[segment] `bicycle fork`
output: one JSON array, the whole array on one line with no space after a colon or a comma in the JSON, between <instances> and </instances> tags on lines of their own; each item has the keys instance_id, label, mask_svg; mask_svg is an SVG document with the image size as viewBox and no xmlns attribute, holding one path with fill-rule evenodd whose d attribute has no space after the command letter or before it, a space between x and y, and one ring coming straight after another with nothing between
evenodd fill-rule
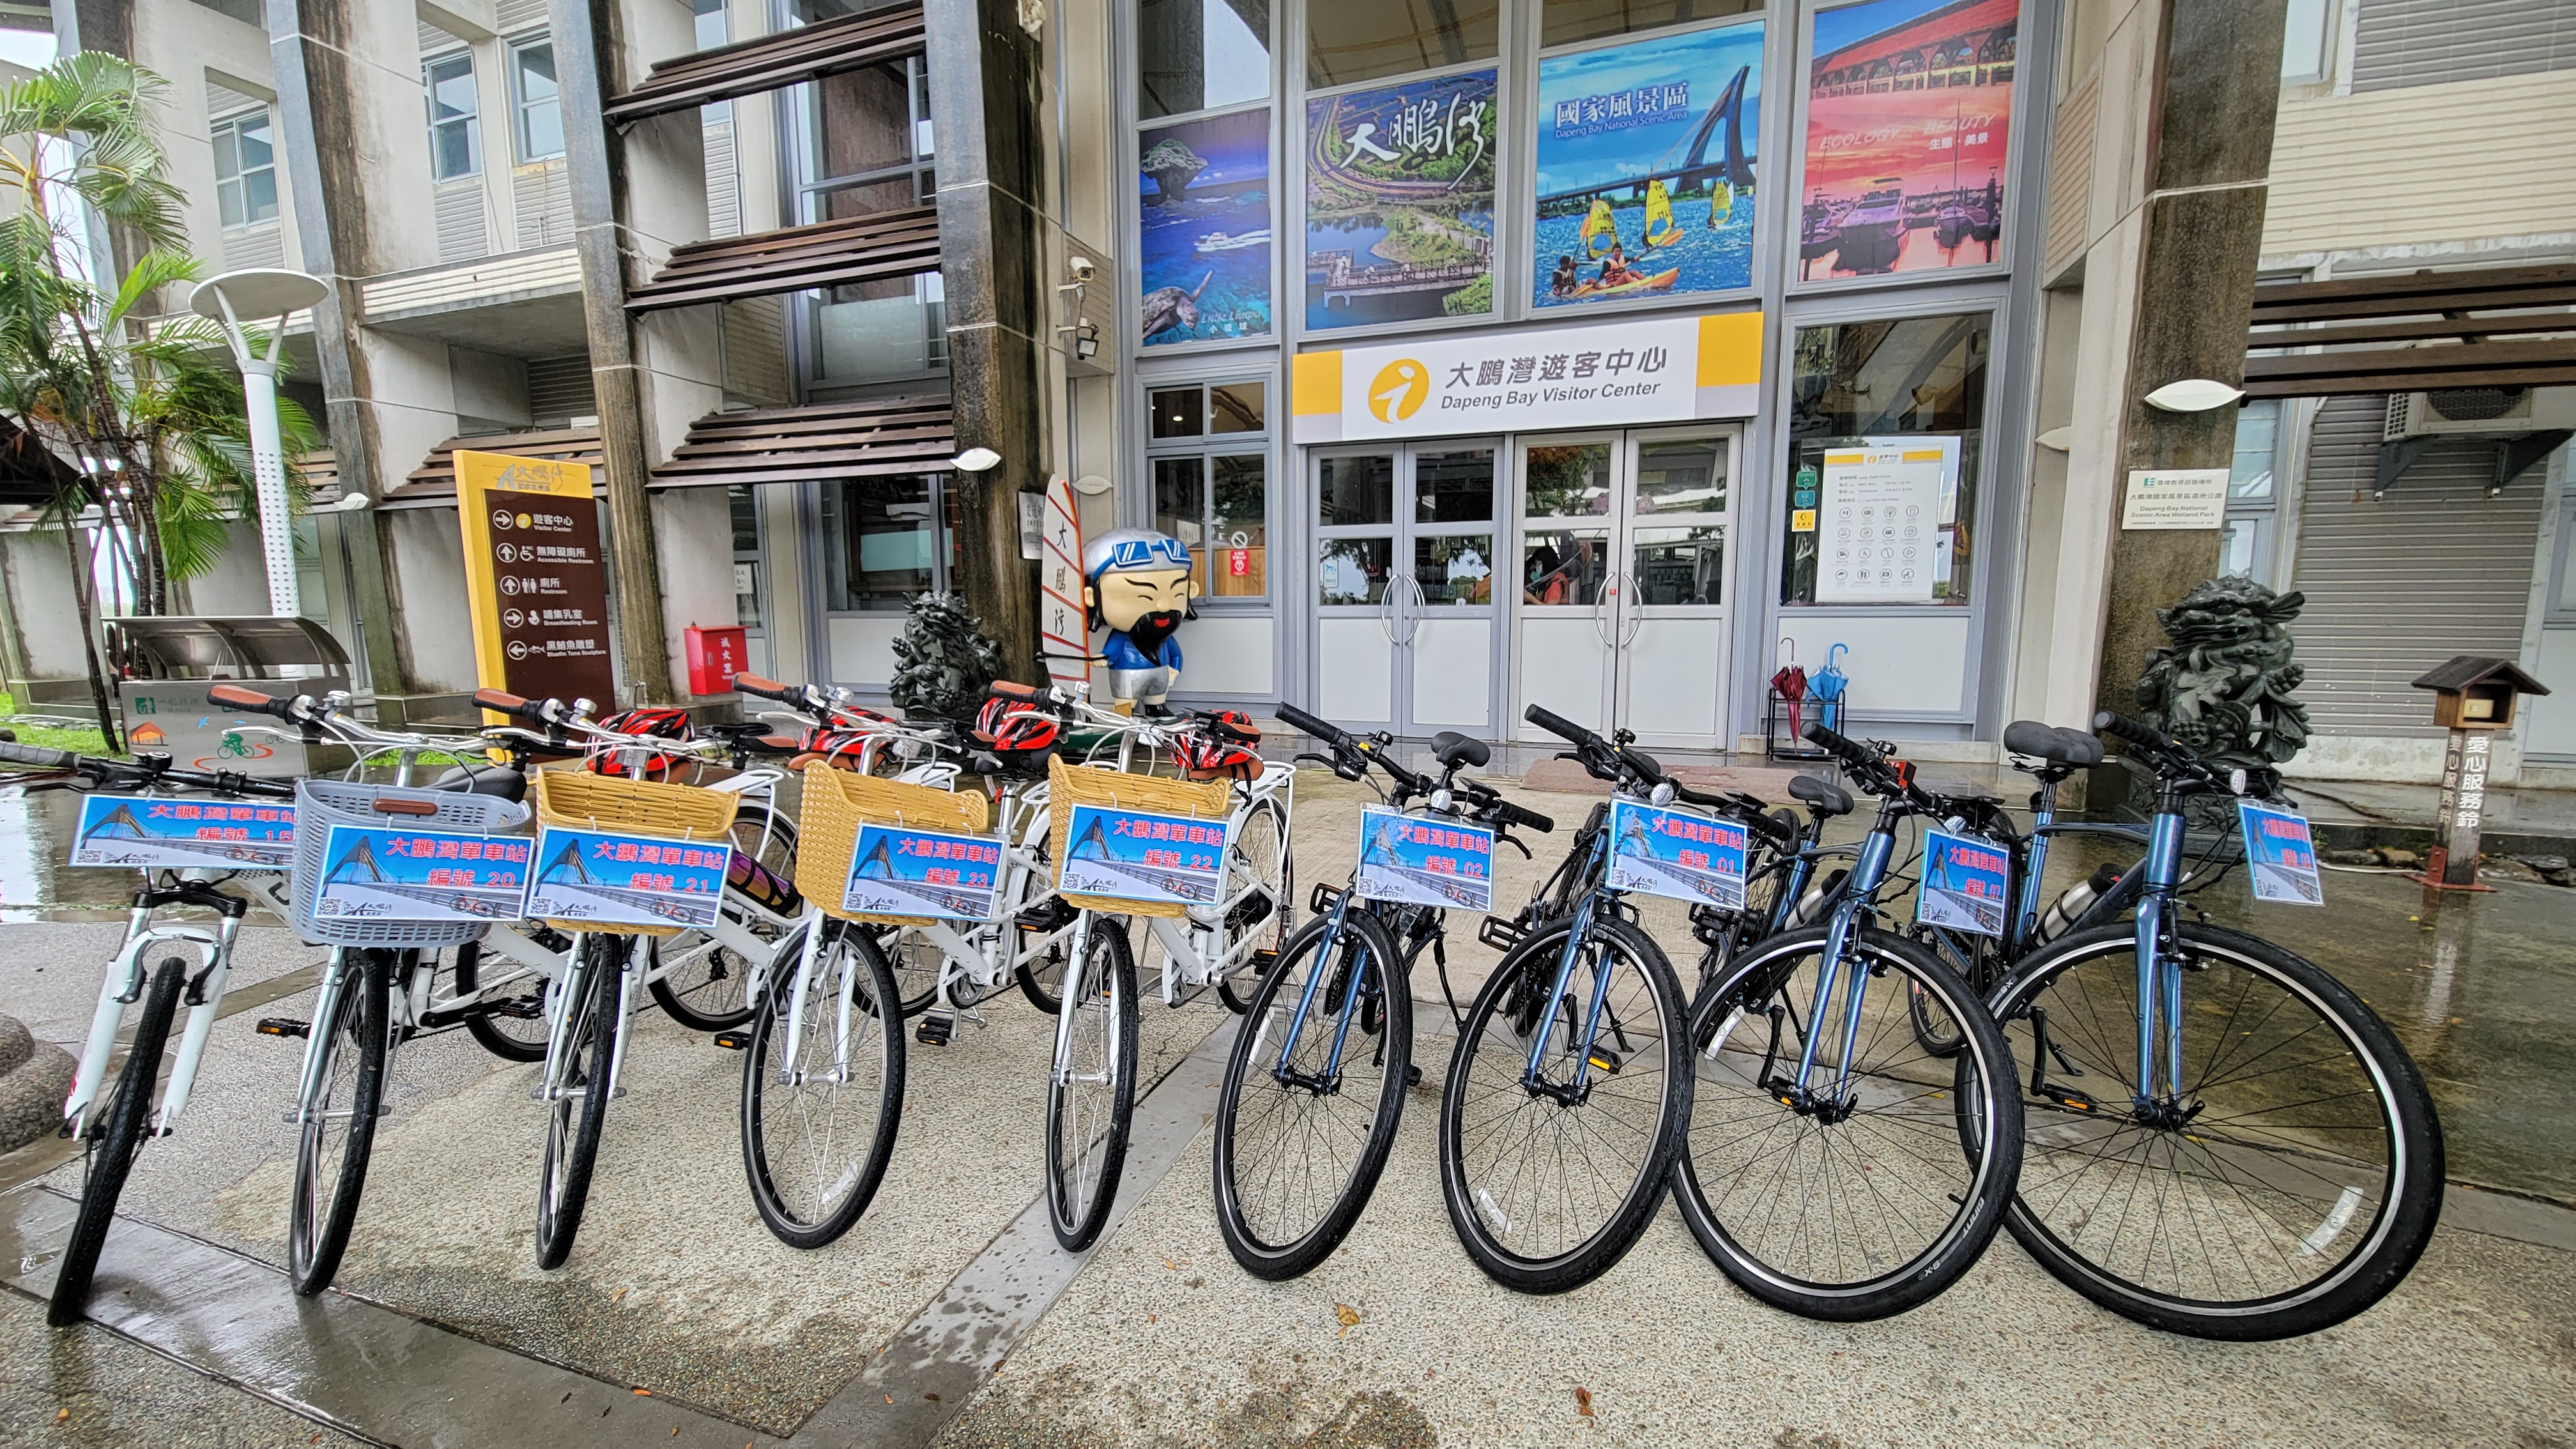
<instances>
[{"instance_id":1,"label":"bicycle fork","mask_svg":"<svg viewBox=\"0 0 2576 1449\"><path fill-rule=\"evenodd\" d=\"M1092 985L1086 980L1090 935L1098 918L1090 910L1082 910L1076 921L1060 997L1051 1076L1056 1085L1066 1085L1076 1081L1105 1084L1114 1078L1120 1045L1115 1037L1121 1028L1115 1011L1109 1012L1107 1046L1100 1073L1076 1075L1072 1066L1075 1012L1087 999Z\"/></svg>"},{"instance_id":2,"label":"bicycle fork","mask_svg":"<svg viewBox=\"0 0 2576 1449\"><path fill-rule=\"evenodd\" d=\"M2163 801L2152 824L2144 887L2134 922L2138 1001L2134 1109L2160 1126L2179 1126L2197 1112L2181 1109L2184 1075L2182 1036L2182 966L2172 928L2174 892L2179 883L2185 820L2175 801ZM2158 1045L2162 1044L2168 1083L2158 1082Z\"/></svg>"},{"instance_id":3,"label":"bicycle fork","mask_svg":"<svg viewBox=\"0 0 2576 1449\"><path fill-rule=\"evenodd\" d=\"M1581 1102L1589 1092L1589 1078L1596 1061L1610 1071L1616 1068L1598 1055L1597 1040L1604 1014L1612 969L1606 961L1597 967L1586 1011L1579 1023L1569 1023L1569 1035L1579 1024L1580 1038L1571 1081L1561 1086L1549 1081L1542 1070L1549 1030L1534 1031L1522 1083L1532 1095L1549 1095L1568 1108ZM1577 903L1544 1007L1544 1021L1552 1021L1565 1001L1599 902L1609 892L1597 889L1584 895ZM1598 879L1609 841L1605 831L1596 839L1591 877Z\"/></svg>"},{"instance_id":4,"label":"bicycle fork","mask_svg":"<svg viewBox=\"0 0 2576 1449\"><path fill-rule=\"evenodd\" d=\"M1782 1093L1778 1082L1768 1084L1785 1104L1802 1113L1813 1112L1829 1122L1841 1120L1851 1109L1850 1081L1870 969L1846 961L1860 919L1886 878L1894 836L1884 815L1862 844L1847 893L1832 915L1818 970L1818 978L1796 1074ZM1819 1043L1838 983L1844 986L1843 1016L1833 1090L1821 1100L1812 1085ZM1842 980L1848 966L1849 980Z\"/></svg>"},{"instance_id":5,"label":"bicycle fork","mask_svg":"<svg viewBox=\"0 0 2576 1449\"><path fill-rule=\"evenodd\" d=\"M1321 1074L1300 1073L1289 1062L1311 1011L1317 991L1332 969L1333 954L1353 893L1346 889L1335 901L1317 946L1315 965L1301 991L1300 1000L1286 1031L1272 1075L1282 1086L1302 1086L1320 1096L1338 1093L1340 1082L1339 1066L1361 993L1360 971L1356 966L1344 992L1331 1049Z\"/></svg>"},{"instance_id":6,"label":"bicycle fork","mask_svg":"<svg viewBox=\"0 0 2576 1449\"><path fill-rule=\"evenodd\" d=\"M223 915L214 930L188 925L151 926L152 906L137 903L130 912L128 934L106 976L63 1113L64 1123L74 1137L83 1134L83 1117L99 1096L124 1007L143 998L151 974L142 959L155 947L184 943L202 953L205 964L182 999L189 1008L173 1071L154 1125L156 1135L162 1135L184 1107L225 986L240 919L234 914Z\"/></svg>"}]
</instances>

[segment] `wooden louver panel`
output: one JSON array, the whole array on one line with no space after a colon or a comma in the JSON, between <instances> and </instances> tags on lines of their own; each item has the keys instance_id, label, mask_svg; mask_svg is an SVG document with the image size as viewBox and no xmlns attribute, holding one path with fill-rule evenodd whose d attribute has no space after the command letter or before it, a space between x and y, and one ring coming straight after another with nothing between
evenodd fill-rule
<instances>
[{"instance_id":1,"label":"wooden louver panel","mask_svg":"<svg viewBox=\"0 0 2576 1449\"><path fill-rule=\"evenodd\" d=\"M2475 387L2576 385L2576 265L2456 269L2258 286L2254 294L2244 387L2254 397L2290 397Z\"/></svg>"},{"instance_id":2,"label":"wooden louver panel","mask_svg":"<svg viewBox=\"0 0 2576 1449\"><path fill-rule=\"evenodd\" d=\"M648 283L629 289L627 306L637 312L896 278L937 270L940 258L937 209L925 206L693 244L675 249L666 265Z\"/></svg>"},{"instance_id":3,"label":"wooden louver panel","mask_svg":"<svg viewBox=\"0 0 2576 1449\"><path fill-rule=\"evenodd\" d=\"M921 52L924 44L924 21L921 6L916 3L832 19L709 50L694 52L655 66L643 83L605 107L605 119L616 125L732 98L761 93Z\"/></svg>"},{"instance_id":4,"label":"wooden louver panel","mask_svg":"<svg viewBox=\"0 0 2576 1449\"><path fill-rule=\"evenodd\" d=\"M669 462L654 470L653 488L836 480L857 477L903 475L948 470L954 450L951 402L945 395L879 398L716 413L700 418Z\"/></svg>"}]
</instances>

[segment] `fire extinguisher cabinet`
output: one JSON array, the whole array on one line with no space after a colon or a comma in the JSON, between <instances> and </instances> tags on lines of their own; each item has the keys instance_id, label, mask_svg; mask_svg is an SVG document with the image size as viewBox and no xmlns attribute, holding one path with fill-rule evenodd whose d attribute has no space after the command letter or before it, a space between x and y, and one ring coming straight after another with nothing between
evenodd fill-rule
<instances>
[{"instance_id":1,"label":"fire extinguisher cabinet","mask_svg":"<svg viewBox=\"0 0 2576 1449\"><path fill-rule=\"evenodd\" d=\"M694 697L733 693L733 679L748 667L746 631L742 626L690 626L684 632L688 687Z\"/></svg>"}]
</instances>

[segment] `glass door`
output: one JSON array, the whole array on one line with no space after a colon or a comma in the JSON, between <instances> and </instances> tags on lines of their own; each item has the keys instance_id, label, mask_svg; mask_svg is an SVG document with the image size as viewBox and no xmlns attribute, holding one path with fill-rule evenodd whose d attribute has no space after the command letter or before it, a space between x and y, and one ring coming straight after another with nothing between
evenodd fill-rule
<instances>
[{"instance_id":1,"label":"glass door","mask_svg":"<svg viewBox=\"0 0 2576 1449\"><path fill-rule=\"evenodd\" d=\"M1646 743L1721 751L1727 662L1732 431L1720 432L1635 432L1553 437L1525 442L1520 451L1520 582L1514 629L1516 737L1539 742L1552 738L1517 720L1522 707L1534 703L1591 729L1631 728Z\"/></svg>"},{"instance_id":2,"label":"glass door","mask_svg":"<svg viewBox=\"0 0 2576 1449\"><path fill-rule=\"evenodd\" d=\"M1489 443L1441 443L1368 452L1325 454L1314 459L1317 539L1317 708L1336 724L1418 737L1449 728L1485 737L1491 734L1495 551L1495 448Z\"/></svg>"}]
</instances>

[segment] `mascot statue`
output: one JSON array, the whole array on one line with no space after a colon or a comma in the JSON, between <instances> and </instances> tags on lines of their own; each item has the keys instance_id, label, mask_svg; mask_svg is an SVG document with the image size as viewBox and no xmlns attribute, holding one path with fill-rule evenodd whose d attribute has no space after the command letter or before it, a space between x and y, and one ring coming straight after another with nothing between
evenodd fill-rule
<instances>
[{"instance_id":1,"label":"mascot statue","mask_svg":"<svg viewBox=\"0 0 2576 1449\"><path fill-rule=\"evenodd\" d=\"M1122 527L1089 540L1082 551L1088 626L1109 631L1103 650L1113 699L1132 702L1134 714L1146 717L1168 717L1167 696L1179 677L1184 657L1173 635L1184 620L1198 616L1193 600L1197 590L1189 548L1176 538L1151 530Z\"/></svg>"}]
</instances>

